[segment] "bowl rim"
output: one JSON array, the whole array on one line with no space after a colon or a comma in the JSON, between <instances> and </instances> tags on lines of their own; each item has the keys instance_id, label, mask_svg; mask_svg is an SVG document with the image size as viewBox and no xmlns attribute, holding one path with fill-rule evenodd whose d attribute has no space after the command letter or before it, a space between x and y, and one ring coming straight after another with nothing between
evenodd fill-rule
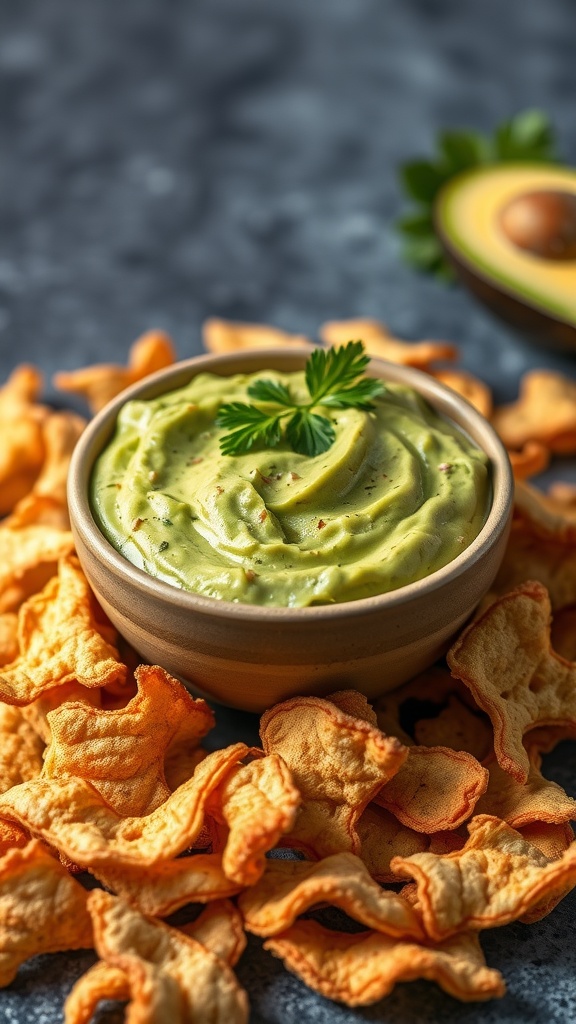
<instances>
[{"instance_id":1,"label":"bowl rim","mask_svg":"<svg viewBox=\"0 0 576 1024\"><path fill-rule=\"evenodd\" d=\"M331 604L299 607L263 606L206 597L181 588L150 575L120 554L101 532L90 507L89 483L94 463L113 431L119 411L129 400L151 398L181 386L201 372L220 372L222 376L267 369L294 371L302 369L306 358L317 346L303 343L293 347L245 350L220 354L204 354L177 362L152 374L130 386L113 399L88 423L73 452L68 477L68 502L72 528L95 558L120 575L139 592L196 614L247 622L277 624L289 622L294 625L353 618L399 607L440 590L477 564L499 540L508 527L512 512L514 483L511 465L505 446L490 423L468 401L427 373L414 368L372 357L366 375L404 383L418 391L435 409L466 433L490 459L492 478L492 501L485 523L476 538L455 558L431 574L395 590L365 598ZM480 442L475 434L483 435Z\"/></svg>"}]
</instances>

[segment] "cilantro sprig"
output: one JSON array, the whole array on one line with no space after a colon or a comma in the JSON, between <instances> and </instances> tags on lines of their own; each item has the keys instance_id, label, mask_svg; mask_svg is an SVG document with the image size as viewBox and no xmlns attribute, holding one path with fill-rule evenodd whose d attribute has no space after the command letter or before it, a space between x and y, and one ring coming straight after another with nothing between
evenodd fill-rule
<instances>
[{"instance_id":1,"label":"cilantro sprig","mask_svg":"<svg viewBox=\"0 0 576 1024\"><path fill-rule=\"evenodd\" d=\"M327 349L317 349L308 358L305 369L305 380L310 399L307 403L296 402L288 386L275 380L263 379L252 383L247 390L248 396L259 404L232 402L221 407L216 421L217 425L231 430L220 439L221 452L226 455L244 454L257 444L275 448L284 438L296 453L312 457L327 451L336 439L332 422L325 416L315 411L319 406L333 408L357 408L368 411L374 408L372 400L383 394L385 389L381 381L361 376L369 362L361 341L352 341L344 346Z\"/></svg>"},{"instance_id":2,"label":"cilantro sprig","mask_svg":"<svg viewBox=\"0 0 576 1024\"><path fill-rule=\"evenodd\" d=\"M403 256L407 262L418 269L451 279L452 273L434 229L433 214L434 201L443 186L453 177L463 171L480 166L514 161L552 163L557 161L553 128L546 114L536 109L529 109L500 124L491 137L470 131L443 131L437 137L437 154L431 159L421 159L405 163L400 170L401 182L408 197L416 203L416 208L401 219L397 226L404 239Z\"/></svg>"}]
</instances>

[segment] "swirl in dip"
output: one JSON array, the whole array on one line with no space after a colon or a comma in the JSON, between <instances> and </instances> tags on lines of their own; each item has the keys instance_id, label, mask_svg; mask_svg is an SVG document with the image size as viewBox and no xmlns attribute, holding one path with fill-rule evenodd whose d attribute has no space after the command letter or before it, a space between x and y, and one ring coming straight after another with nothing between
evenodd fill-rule
<instances>
[{"instance_id":1,"label":"swirl in dip","mask_svg":"<svg viewBox=\"0 0 576 1024\"><path fill-rule=\"evenodd\" d=\"M282 374L265 369L257 374L223 377L203 372L188 385L153 400L127 402L119 415L115 434L97 460L91 482L92 509L101 530L118 552L154 577L206 597L258 605L297 607L355 600L391 591L429 575L459 555L480 532L488 513L491 491L487 458L452 424L439 417L415 390L389 382L383 397L376 399L374 411L318 409L333 421L337 439L328 451L314 458L295 454L285 442L275 449L256 449L238 457L221 455L218 439L226 432L214 424L219 408L224 402L247 401L247 385L260 378L285 382L301 402L307 399L303 373Z\"/></svg>"}]
</instances>

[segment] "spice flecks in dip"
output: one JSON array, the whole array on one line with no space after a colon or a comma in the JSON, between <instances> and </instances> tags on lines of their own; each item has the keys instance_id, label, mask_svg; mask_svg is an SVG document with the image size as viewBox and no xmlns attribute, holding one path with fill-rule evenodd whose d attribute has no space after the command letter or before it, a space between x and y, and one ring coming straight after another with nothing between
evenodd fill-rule
<instances>
[{"instance_id":1,"label":"spice flecks in dip","mask_svg":"<svg viewBox=\"0 0 576 1024\"><path fill-rule=\"evenodd\" d=\"M92 507L99 526L112 544L128 559L153 576L203 596L258 605L297 607L360 599L396 589L429 575L459 555L480 532L489 509L490 485L487 458L461 432L438 416L414 390L391 382L371 413L355 409L323 409L333 423L337 438L329 450L313 458L294 453L287 445L230 457L220 453L219 440L224 430L214 425L220 406L226 402L247 400L247 386L256 379L273 379L289 384L292 392L306 401L303 373L285 374L265 370L257 374L226 377L200 373L186 386L153 400L127 402L118 418L116 433L96 462L91 484Z\"/></svg>"}]
</instances>

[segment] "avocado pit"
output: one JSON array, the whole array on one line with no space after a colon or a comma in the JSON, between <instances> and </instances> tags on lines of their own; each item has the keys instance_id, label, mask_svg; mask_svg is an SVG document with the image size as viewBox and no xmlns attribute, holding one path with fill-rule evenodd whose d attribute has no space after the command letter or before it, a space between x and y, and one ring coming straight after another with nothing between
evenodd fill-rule
<instances>
[{"instance_id":1,"label":"avocado pit","mask_svg":"<svg viewBox=\"0 0 576 1024\"><path fill-rule=\"evenodd\" d=\"M576 194L559 190L538 190L524 193L514 198L502 208L499 218L500 226L509 241L519 248L541 258L551 260L576 260Z\"/></svg>"}]
</instances>

